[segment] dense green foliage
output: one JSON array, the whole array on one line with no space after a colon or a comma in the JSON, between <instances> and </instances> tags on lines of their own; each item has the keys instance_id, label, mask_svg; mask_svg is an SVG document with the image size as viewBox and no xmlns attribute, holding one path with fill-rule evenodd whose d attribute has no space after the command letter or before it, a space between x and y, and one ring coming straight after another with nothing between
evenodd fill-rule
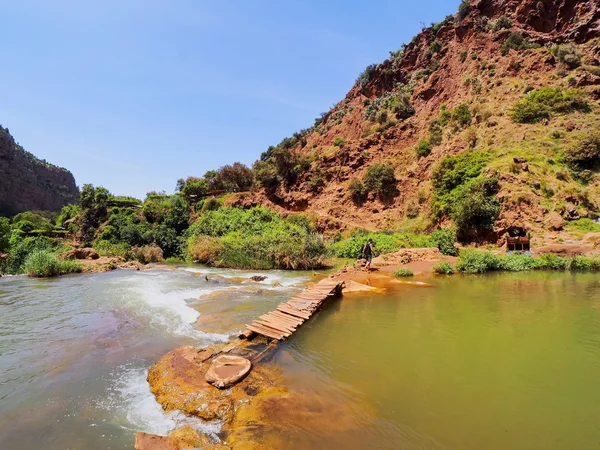
<instances>
[{"instance_id":1,"label":"dense green foliage","mask_svg":"<svg viewBox=\"0 0 600 450\"><path fill-rule=\"evenodd\" d=\"M250 268L310 269L324 266L327 249L324 239L306 222L300 224L297 218L284 220L275 212L267 208L257 207L247 210L232 208L224 208L204 213L189 229L187 235L187 251L192 260L223 267Z\"/></svg>"},{"instance_id":2,"label":"dense green foliage","mask_svg":"<svg viewBox=\"0 0 600 450\"><path fill-rule=\"evenodd\" d=\"M362 229L357 229L352 234L350 238L338 241L331 245L331 249L334 255L343 258L357 258L361 257L363 248L369 239L373 240L373 250L375 256L394 252L406 248L438 248L443 254L453 256L458 254L455 246L456 240L456 232L452 229L435 230L431 235L421 235L401 233L372 232Z\"/></svg>"},{"instance_id":3,"label":"dense green foliage","mask_svg":"<svg viewBox=\"0 0 600 450\"><path fill-rule=\"evenodd\" d=\"M453 201L450 207L450 216L453 220L458 230L462 233L476 233L482 230L492 230L494 223L500 212L500 203L496 196L499 190L498 180L494 178L490 178L486 179L476 178L461 186L454 191Z\"/></svg>"},{"instance_id":4,"label":"dense green foliage","mask_svg":"<svg viewBox=\"0 0 600 450\"><path fill-rule=\"evenodd\" d=\"M425 157L429 155L431 153L432 147L431 143L427 140L423 139L421 139L416 146L415 149L417 156L421 157Z\"/></svg>"},{"instance_id":5,"label":"dense green foliage","mask_svg":"<svg viewBox=\"0 0 600 450\"><path fill-rule=\"evenodd\" d=\"M0 272L11 274L18 274L23 272L23 266L28 256L36 251L50 251L58 253L66 248L58 246L54 240L50 238L42 236L34 237L24 237L22 232L17 229L13 229L9 241L8 252L8 257L5 259L0 268Z\"/></svg>"},{"instance_id":6,"label":"dense green foliage","mask_svg":"<svg viewBox=\"0 0 600 450\"><path fill-rule=\"evenodd\" d=\"M479 274L494 271L514 271L545 270L572 271L593 272L600 271L600 259L596 258L588 258L579 256L570 258L553 255L545 255L538 257L534 257L523 255L498 255L490 252L474 250L463 250L460 255L460 259L456 266L457 270L464 273L475 274Z\"/></svg>"},{"instance_id":7,"label":"dense green foliage","mask_svg":"<svg viewBox=\"0 0 600 450\"><path fill-rule=\"evenodd\" d=\"M10 220L6 218L0 217L0 253L6 252L9 248L10 244L11 230L12 230Z\"/></svg>"},{"instance_id":8,"label":"dense green foliage","mask_svg":"<svg viewBox=\"0 0 600 450\"><path fill-rule=\"evenodd\" d=\"M454 110L452 117L458 124L462 127L469 125L472 121L472 117L471 112L467 104L459 104Z\"/></svg>"},{"instance_id":9,"label":"dense green foliage","mask_svg":"<svg viewBox=\"0 0 600 450\"><path fill-rule=\"evenodd\" d=\"M82 271L82 265L76 261L70 260L63 260L50 250L35 250L28 255L23 264L22 271L30 276L39 277L48 277L71 273L77 273Z\"/></svg>"},{"instance_id":10,"label":"dense green foliage","mask_svg":"<svg viewBox=\"0 0 600 450\"><path fill-rule=\"evenodd\" d=\"M501 52L503 56L508 55L511 49L517 51L525 50L537 47L536 45L532 43L520 33L515 33L510 34L505 41L501 47Z\"/></svg>"},{"instance_id":11,"label":"dense green foliage","mask_svg":"<svg viewBox=\"0 0 600 450\"><path fill-rule=\"evenodd\" d=\"M403 268L394 272L394 276L398 278L403 277L410 277L414 276L414 274L411 269Z\"/></svg>"},{"instance_id":12,"label":"dense green foliage","mask_svg":"<svg viewBox=\"0 0 600 450\"><path fill-rule=\"evenodd\" d=\"M453 204L457 201L458 196L462 194L462 187L471 180L479 176L482 170L492 157L487 152L468 151L455 156L450 156L443 158L433 172L432 178L432 182L434 190L433 209L435 215L439 217L450 212Z\"/></svg>"},{"instance_id":13,"label":"dense green foliage","mask_svg":"<svg viewBox=\"0 0 600 450\"><path fill-rule=\"evenodd\" d=\"M371 192L383 198L392 196L396 191L396 180L393 168L385 164L377 164L368 167L363 179L364 186L367 192Z\"/></svg>"},{"instance_id":14,"label":"dense green foliage","mask_svg":"<svg viewBox=\"0 0 600 450\"><path fill-rule=\"evenodd\" d=\"M357 203L361 203L365 199L367 192L365 186L359 179L355 178L350 181L349 186L349 190L351 194L353 201Z\"/></svg>"},{"instance_id":15,"label":"dense green foliage","mask_svg":"<svg viewBox=\"0 0 600 450\"><path fill-rule=\"evenodd\" d=\"M529 92L525 98L514 105L511 114L512 119L516 123L535 123L545 119L549 119L552 113L567 113L575 111L580 111L587 112L589 109L589 104L585 99L585 93L578 89L574 89L564 90L559 87L545 87L540 89Z\"/></svg>"},{"instance_id":16,"label":"dense green foliage","mask_svg":"<svg viewBox=\"0 0 600 450\"><path fill-rule=\"evenodd\" d=\"M499 190L498 180L494 178L484 178L480 176L482 170L490 159L490 154L483 152L470 151L457 155L444 158L434 170L432 179L434 190L434 196L432 206L434 216L438 218L448 216L453 219L458 230L465 238L476 235L478 231L491 229L500 211L500 203L496 196Z\"/></svg>"}]
</instances>

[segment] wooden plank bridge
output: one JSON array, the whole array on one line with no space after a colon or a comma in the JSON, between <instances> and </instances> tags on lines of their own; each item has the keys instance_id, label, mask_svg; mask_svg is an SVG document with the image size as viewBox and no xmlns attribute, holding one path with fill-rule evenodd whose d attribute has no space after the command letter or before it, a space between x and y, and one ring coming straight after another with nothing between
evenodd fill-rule
<instances>
[{"instance_id":1,"label":"wooden plank bridge","mask_svg":"<svg viewBox=\"0 0 600 450\"><path fill-rule=\"evenodd\" d=\"M255 333L272 339L281 340L288 338L324 304L327 299L341 295L343 289L345 285L343 281L339 281L328 279L324 279L310 287L288 301L280 304L276 310L263 315L249 325L246 325L247 330L239 336L242 338L248 338Z\"/></svg>"}]
</instances>

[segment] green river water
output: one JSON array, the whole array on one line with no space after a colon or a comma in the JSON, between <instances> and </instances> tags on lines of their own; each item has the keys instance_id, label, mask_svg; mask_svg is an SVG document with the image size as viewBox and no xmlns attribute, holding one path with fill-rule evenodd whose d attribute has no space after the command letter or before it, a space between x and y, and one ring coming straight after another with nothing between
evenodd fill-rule
<instances>
[{"instance_id":1,"label":"green river water","mask_svg":"<svg viewBox=\"0 0 600 450\"><path fill-rule=\"evenodd\" d=\"M299 407L280 416L269 433L280 436L284 449L600 449L600 279L597 275L536 273L431 278L432 288L393 284L384 294L352 294L331 302L279 349L273 360L281 368L285 385L303 399ZM174 413L165 415L150 394L145 379L147 368L165 352L180 344L204 345L226 339L247 322L298 291L311 274L267 273L269 279L259 285L244 283L234 277L249 275L241 272L182 268L175 271L117 272L37 281L18 276L0 280L0 449L78 449L132 448L135 430L165 434L178 425L190 423L217 438L220 424L205 424ZM224 275L230 279L210 283L193 271ZM192 324L201 316L199 331Z\"/></svg>"}]
</instances>

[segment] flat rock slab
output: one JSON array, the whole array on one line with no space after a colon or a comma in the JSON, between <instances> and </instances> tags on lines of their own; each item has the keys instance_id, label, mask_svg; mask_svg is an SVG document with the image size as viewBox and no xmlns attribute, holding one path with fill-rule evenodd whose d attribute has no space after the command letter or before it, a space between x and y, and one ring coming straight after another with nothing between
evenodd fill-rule
<instances>
[{"instance_id":1,"label":"flat rock slab","mask_svg":"<svg viewBox=\"0 0 600 450\"><path fill-rule=\"evenodd\" d=\"M206 373L205 378L207 382L218 388L223 389L234 385L249 373L251 369L251 362L247 359L242 357L230 355L223 355L216 358Z\"/></svg>"}]
</instances>

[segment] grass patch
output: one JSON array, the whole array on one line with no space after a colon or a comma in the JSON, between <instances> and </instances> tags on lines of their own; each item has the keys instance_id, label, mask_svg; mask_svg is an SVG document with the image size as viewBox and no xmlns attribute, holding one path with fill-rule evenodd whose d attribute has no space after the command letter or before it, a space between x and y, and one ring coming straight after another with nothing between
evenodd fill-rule
<instances>
[{"instance_id":1,"label":"grass patch","mask_svg":"<svg viewBox=\"0 0 600 450\"><path fill-rule=\"evenodd\" d=\"M564 90L559 87L545 87L541 89L529 92L526 98L516 103L513 108L511 114L512 120L516 123L536 123L544 119L549 119L553 113L568 113L578 111L588 112L590 109L589 103L584 98L585 92L578 89L572 89Z\"/></svg>"},{"instance_id":2,"label":"grass patch","mask_svg":"<svg viewBox=\"0 0 600 450\"><path fill-rule=\"evenodd\" d=\"M570 231L589 232L600 232L600 225L592 220L587 218L580 219L568 222L565 228Z\"/></svg>"},{"instance_id":3,"label":"grass patch","mask_svg":"<svg viewBox=\"0 0 600 450\"><path fill-rule=\"evenodd\" d=\"M441 263L437 265L432 268L433 272L437 274L446 275L454 274L454 270L452 266L452 265L447 262L441 262Z\"/></svg>"},{"instance_id":4,"label":"grass patch","mask_svg":"<svg viewBox=\"0 0 600 450\"><path fill-rule=\"evenodd\" d=\"M405 277L410 277L414 276L414 273L409 269L404 268L400 269L394 273L394 276L398 278Z\"/></svg>"},{"instance_id":5,"label":"grass patch","mask_svg":"<svg viewBox=\"0 0 600 450\"><path fill-rule=\"evenodd\" d=\"M32 277L50 277L70 273L78 273L82 271L82 267L79 262L72 260L63 260L49 250L36 250L28 255L22 267L23 272Z\"/></svg>"}]
</instances>

